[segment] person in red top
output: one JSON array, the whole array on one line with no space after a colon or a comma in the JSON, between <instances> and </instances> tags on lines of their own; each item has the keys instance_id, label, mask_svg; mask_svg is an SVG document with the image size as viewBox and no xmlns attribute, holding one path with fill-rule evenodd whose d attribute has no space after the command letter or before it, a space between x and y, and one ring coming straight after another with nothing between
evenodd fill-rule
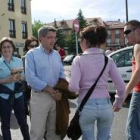
<instances>
[{"instance_id":1,"label":"person in red top","mask_svg":"<svg viewBox=\"0 0 140 140\"><path fill-rule=\"evenodd\" d=\"M57 45L55 46L61 57L61 61L62 60L65 58L66 54L64 49Z\"/></svg>"},{"instance_id":2,"label":"person in red top","mask_svg":"<svg viewBox=\"0 0 140 140\"><path fill-rule=\"evenodd\" d=\"M129 44L130 44L134 45L133 50L132 67L132 75L130 80L126 87L126 98L132 89L133 91L133 92L131 100L130 105L127 122L126 127L126 134L127 140L140 140L140 22L136 20L132 20L128 22L127 22L124 27L124 35L126 38Z\"/></svg>"}]
</instances>

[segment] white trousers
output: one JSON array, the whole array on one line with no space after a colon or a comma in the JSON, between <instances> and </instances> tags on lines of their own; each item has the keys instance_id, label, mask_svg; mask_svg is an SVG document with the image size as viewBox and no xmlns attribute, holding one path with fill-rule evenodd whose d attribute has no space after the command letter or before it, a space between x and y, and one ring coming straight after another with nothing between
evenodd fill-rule
<instances>
[{"instance_id":1,"label":"white trousers","mask_svg":"<svg viewBox=\"0 0 140 140\"><path fill-rule=\"evenodd\" d=\"M55 134L56 122L56 104L55 100L51 97L49 93L42 92L38 93L32 91L32 95L30 105L31 103L31 125L30 136L31 140L43 140L44 134L47 130L46 136L46 140L60 140L60 136Z\"/></svg>"}]
</instances>

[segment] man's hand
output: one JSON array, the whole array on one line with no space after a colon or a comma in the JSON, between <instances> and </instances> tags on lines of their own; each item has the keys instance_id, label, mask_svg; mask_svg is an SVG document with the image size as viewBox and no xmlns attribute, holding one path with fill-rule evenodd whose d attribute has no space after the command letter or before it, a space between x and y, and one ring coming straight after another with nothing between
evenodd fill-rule
<instances>
[{"instance_id":1,"label":"man's hand","mask_svg":"<svg viewBox=\"0 0 140 140\"><path fill-rule=\"evenodd\" d=\"M61 100L62 94L62 93L57 90L54 91L56 92L51 93L52 98L57 101Z\"/></svg>"},{"instance_id":2,"label":"man's hand","mask_svg":"<svg viewBox=\"0 0 140 140\"><path fill-rule=\"evenodd\" d=\"M55 90L51 87L47 86L42 90L45 92L49 93L52 97L55 101L56 99L56 101L61 100L62 94L63 93L61 93L57 90Z\"/></svg>"}]
</instances>

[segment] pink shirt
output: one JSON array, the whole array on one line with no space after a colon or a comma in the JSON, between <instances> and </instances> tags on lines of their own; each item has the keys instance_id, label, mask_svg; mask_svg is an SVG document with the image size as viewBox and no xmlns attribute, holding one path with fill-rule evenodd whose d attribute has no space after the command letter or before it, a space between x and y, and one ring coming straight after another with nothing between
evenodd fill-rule
<instances>
[{"instance_id":1,"label":"pink shirt","mask_svg":"<svg viewBox=\"0 0 140 140\"><path fill-rule=\"evenodd\" d=\"M88 91L90 87L91 87L98 77L103 68L104 64L104 56L102 51L98 48L90 48L86 50L85 50L83 54L85 54L80 56L80 55L75 57L72 64L71 78L69 84L69 90L72 91L79 93L78 100L81 101L84 97L85 95ZM116 99L114 103L115 106L120 108L125 98L125 84L122 79L121 75L120 75L116 66L114 62L110 57L109 60L105 70L103 74L99 80L93 92L90 97L90 99L97 98L110 98L108 90L108 78L110 77L115 85L116 90L117 89L116 93L115 98Z\"/></svg>"}]
</instances>

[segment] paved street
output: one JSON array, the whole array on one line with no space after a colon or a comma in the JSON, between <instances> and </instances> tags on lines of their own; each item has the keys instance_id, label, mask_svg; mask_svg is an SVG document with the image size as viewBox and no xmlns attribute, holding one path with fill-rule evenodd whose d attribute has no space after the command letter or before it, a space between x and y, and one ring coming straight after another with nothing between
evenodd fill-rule
<instances>
[{"instance_id":1,"label":"paved street","mask_svg":"<svg viewBox=\"0 0 140 140\"><path fill-rule=\"evenodd\" d=\"M128 99L126 106L121 109L123 110L119 111L121 112L115 113L115 117L112 129L112 140L126 140L125 137L125 127L126 121L128 110L129 101ZM22 140L22 137L20 132L19 127L13 114L12 112L11 121L11 128L12 136L13 140ZM77 106L76 100L72 100L70 102L71 110L70 119L74 114L75 110ZM0 129L0 140L2 140L1 131ZM28 124L30 124L30 121L28 116ZM65 140L70 140L67 138L65 138ZM113 97L112 100L114 100Z\"/></svg>"}]
</instances>

